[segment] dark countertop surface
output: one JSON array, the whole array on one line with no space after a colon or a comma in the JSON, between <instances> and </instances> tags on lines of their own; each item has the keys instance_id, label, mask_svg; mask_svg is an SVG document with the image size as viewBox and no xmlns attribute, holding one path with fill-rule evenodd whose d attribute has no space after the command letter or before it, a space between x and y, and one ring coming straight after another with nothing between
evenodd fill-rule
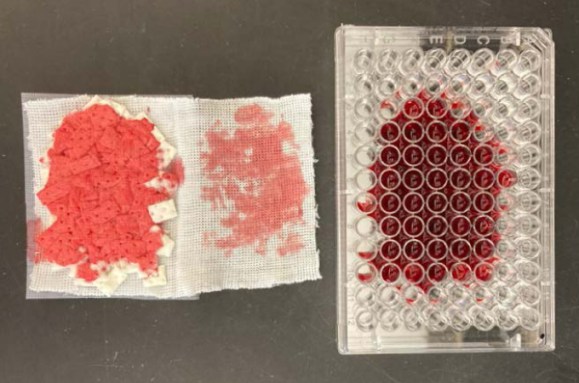
<instances>
[{"instance_id":1,"label":"dark countertop surface","mask_svg":"<svg viewBox=\"0 0 579 383\"><path fill-rule=\"evenodd\" d=\"M578 86L579 56L579 3L574 1L416 1L346 1L124 0L79 1L71 0L3 0L0 4L0 362L0 382L295 382L410 382L579 382L579 155ZM340 356L336 346L335 272L336 258L334 167L334 31L341 23L360 25L457 25L538 26L552 28L556 45L557 186L556 351L551 353L357 356ZM208 293L199 301L63 300L26 301L24 176L20 92L151 94L191 94L202 97L221 98L264 95L273 96L304 92L312 92L315 133L317 197L321 219L318 240L323 280L263 290Z\"/></svg>"}]
</instances>

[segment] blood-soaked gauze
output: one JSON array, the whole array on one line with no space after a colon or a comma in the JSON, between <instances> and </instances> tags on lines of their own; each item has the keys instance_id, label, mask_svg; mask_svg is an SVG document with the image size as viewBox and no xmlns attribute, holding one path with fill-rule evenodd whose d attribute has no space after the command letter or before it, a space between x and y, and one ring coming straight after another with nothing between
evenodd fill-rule
<instances>
[{"instance_id":1,"label":"blood-soaked gauze","mask_svg":"<svg viewBox=\"0 0 579 383\"><path fill-rule=\"evenodd\" d=\"M175 150L152 123L143 114L134 119L118 104L96 98L83 110L67 115L53 134L53 145L41 160L48 168L48 178L44 187L36 195L54 217L53 223L36 237L37 251L35 262L49 262L60 266L73 268L76 283L93 285L109 295L125 280L128 273L137 272L147 287L166 284L165 270L159 263L158 257L171 255L174 243L158 224L175 217L177 213L171 195L180 182L182 172L172 162Z\"/></svg>"}]
</instances>

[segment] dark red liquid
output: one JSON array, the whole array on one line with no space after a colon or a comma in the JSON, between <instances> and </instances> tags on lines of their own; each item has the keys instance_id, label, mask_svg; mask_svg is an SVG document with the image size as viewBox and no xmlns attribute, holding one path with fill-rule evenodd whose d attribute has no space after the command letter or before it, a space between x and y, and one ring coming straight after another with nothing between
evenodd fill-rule
<instances>
[{"instance_id":1,"label":"dark red liquid","mask_svg":"<svg viewBox=\"0 0 579 383\"><path fill-rule=\"evenodd\" d=\"M417 99L410 99L404 104L403 108L405 116L412 119L416 119L422 115L424 110L424 106L421 100Z\"/></svg>"},{"instance_id":2,"label":"dark red liquid","mask_svg":"<svg viewBox=\"0 0 579 383\"><path fill-rule=\"evenodd\" d=\"M403 182L407 189L411 190L415 190L422 187L424 183L424 176L422 172L416 169L412 168L408 170L403 174Z\"/></svg>"},{"instance_id":3,"label":"dark red liquid","mask_svg":"<svg viewBox=\"0 0 579 383\"><path fill-rule=\"evenodd\" d=\"M412 283L416 284L420 282L424 279L424 276L425 272L422 266L418 263L411 263L407 265L406 265L404 269L404 275L406 279Z\"/></svg>"},{"instance_id":4,"label":"dark red liquid","mask_svg":"<svg viewBox=\"0 0 579 383\"><path fill-rule=\"evenodd\" d=\"M457 121L451 126L450 131L450 136L455 142L462 143L466 141L470 138L471 132L471 128L467 122L463 121Z\"/></svg>"},{"instance_id":5,"label":"dark red liquid","mask_svg":"<svg viewBox=\"0 0 579 383\"><path fill-rule=\"evenodd\" d=\"M373 259L375 254L373 252L365 251L360 251L357 253L359 258L366 260L371 260Z\"/></svg>"},{"instance_id":6,"label":"dark red liquid","mask_svg":"<svg viewBox=\"0 0 579 383\"><path fill-rule=\"evenodd\" d=\"M439 143L444 141L448 135L446 126L443 122L439 121L433 121L427 126L426 131L426 135L430 141L430 142L435 143Z\"/></svg>"},{"instance_id":7,"label":"dark red liquid","mask_svg":"<svg viewBox=\"0 0 579 383\"><path fill-rule=\"evenodd\" d=\"M401 177L399 173L395 170L391 169L387 169L382 172L380 176L380 183L383 188L387 190L392 190L398 188L401 182Z\"/></svg>"},{"instance_id":8,"label":"dark red liquid","mask_svg":"<svg viewBox=\"0 0 579 383\"><path fill-rule=\"evenodd\" d=\"M433 239L428 242L427 247L427 254L430 259L434 261L441 261L445 260L448 254L448 246L444 240L438 239Z\"/></svg>"},{"instance_id":9,"label":"dark red liquid","mask_svg":"<svg viewBox=\"0 0 579 383\"><path fill-rule=\"evenodd\" d=\"M386 240L382 245L380 250L380 254L382 258L388 261L392 261L398 259L401 253L401 249L399 244L395 241L391 240Z\"/></svg>"},{"instance_id":10,"label":"dark red liquid","mask_svg":"<svg viewBox=\"0 0 579 383\"><path fill-rule=\"evenodd\" d=\"M477 164L481 165L482 166L489 165L493 162L493 158L494 154L492 147L488 145L480 145L475 148L473 152L473 156Z\"/></svg>"},{"instance_id":11,"label":"dark red liquid","mask_svg":"<svg viewBox=\"0 0 579 383\"><path fill-rule=\"evenodd\" d=\"M494 196L489 192L480 192L474 196L473 205L476 210L481 213L488 213L493 210L495 201Z\"/></svg>"},{"instance_id":12,"label":"dark red liquid","mask_svg":"<svg viewBox=\"0 0 579 383\"><path fill-rule=\"evenodd\" d=\"M427 198L427 206L431 213L441 214L446 210L448 205L448 201L444 194L440 193L430 193Z\"/></svg>"},{"instance_id":13,"label":"dark red liquid","mask_svg":"<svg viewBox=\"0 0 579 383\"><path fill-rule=\"evenodd\" d=\"M451 172L450 177L450 181L451 185L454 189L461 190L466 189L471 183L471 174L466 169L462 168L457 168Z\"/></svg>"},{"instance_id":14,"label":"dark red liquid","mask_svg":"<svg viewBox=\"0 0 579 383\"><path fill-rule=\"evenodd\" d=\"M404 126L403 133L405 139L409 142L416 142L422 139L424 135L424 130L423 126L419 123L415 121L410 121Z\"/></svg>"},{"instance_id":15,"label":"dark red liquid","mask_svg":"<svg viewBox=\"0 0 579 383\"><path fill-rule=\"evenodd\" d=\"M434 216L429 218L427 222L427 228L429 234L435 237L440 237L446 234L448 228L448 224L445 218L441 216Z\"/></svg>"},{"instance_id":16,"label":"dark red liquid","mask_svg":"<svg viewBox=\"0 0 579 383\"><path fill-rule=\"evenodd\" d=\"M417 166L421 164L424 160L424 153L419 145L410 145L404 149L403 153L403 157L407 165L412 166Z\"/></svg>"},{"instance_id":17,"label":"dark red liquid","mask_svg":"<svg viewBox=\"0 0 579 383\"><path fill-rule=\"evenodd\" d=\"M452 270L451 268L452 277L456 280L464 282L468 281L471 277L472 275L472 271L469 265L465 263L458 263L453 265Z\"/></svg>"},{"instance_id":18,"label":"dark red liquid","mask_svg":"<svg viewBox=\"0 0 579 383\"><path fill-rule=\"evenodd\" d=\"M443 166L447 159L447 152L445 147L441 145L433 145L427 149L426 153L426 157L430 165L435 166Z\"/></svg>"},{"instance_id":19,"label":"dark red liquid","mask_svg":"<svg viewBox=\"0 0 579 383\"><path fill-rule=\"evenodd\" d=\"M451 219L450 223L450 227L453 234L458 237L463 237L470 233L471 225L470 221L467 217L463 216L456 216Z\"/></svg>"},{"instance_id":20,"label":"dark red liquid","mask_svg":"<svg viewBox=\"0 0 579 383\"><path fill-rule=\"evenodd\" d=\"M497 177L497 181L498 185L504 188L509 188L513 186L516 182L517 181L517 177L515 173L513 171L509 170L503 170L498 173Z\"/></svg>"},{"instance_id":21,"label":"dark red liquid","mask_svg":"<svg viewBox=\"0 0 579 383\"><path fill-rule=\"evenodd\" d=\"M431 99L427 104L427 109L430 116L430 117L438 119L443 117L448 113L447 109L447 105L445 101L443 99L437 98L435 99Z\"/></svg>"},{"instance_id":22,"label":"dark red liquid","mask_svg":"<svg viewBox=\"0 0 579 383\"><path fill-rule=\"evenodd\" d=\"M463 167L467 165L470 160L472 155L468 147L464 145L457 145L452 147L451 148L449 154L451 160L454 165Z\"/></svg>"},{"instance_id":23,"label":"dark red liquid","mask_svg":"<svg viewBox=\"0 0 579 383\"><path fill-rule=\"evenodd\" d=\"M487 239L481 239L475 243L474 248L474 254L479 258L483 260L489 259L493 254L494 250L494 246L493 242Z\"/></svg>"},{"instance_id":24,"label":"dark red liquid","mask_svg":"<svg viewBox=\"0 0 579 383\"><path fill-rule=\"evenodd\" d=\"M391 145L386 145L382 150L380 154L380 159L385 166L395 166L400 161L401 155L399 151L395 146Z\"/></svg>"},{"instance_id":25,"label":"dark red liquid","mask_svg":"<svg viewBox=\"0 0 579 383\"><path fill-rule=\"evenodd\" d=\"M401 271L399 267L395 264L386 264L382 267L381 272L381 277L385 282L389 283L393 283L397 281L398 281L401 275Z\"/></svg>"},{"instance_id":26,"label":"dark red liquid","mask_svg":"<svg viewBox=\"0 0 579 383\"><path fill-rule=\"evenodd\" d=\"M401 206L401 202L400 198L397 194L393 193L388 193L383 195L380 202L380 206L383 212L388 213L394 213L399 210Z\"/></svg>"},{"instance_id":27,"label":"dark red liquid","mask_svg":"<svg viewBox=\"0 0 579 383\"><path fill-rule=\"evenodd\" d=\"M393 142L397 140L399 138L400 134L400 130L399 126L395 123L390 122L383 125L380 131L381 138L385 141L388 142Z\"/></svg>"},{"instance_id":28,"label":"dark red liquid","mask_svg":"<svg viewBox=\"0 0 579 383\"><path fill-rule=\"evenodd\" d=\"M493 268L490 264L486 263L481 263L476 266L475 271L475 276L478 280L482 281L487 282L491 280L493 275Z\"/></svg>"},{"instance_id":29,"label":"dark red liquid","mask_svg":"<svg viewBox=\"0 0 579 383\"><path fill-rule=\"evenodd\" d=\"M471 203L470 198L467 193L459 191L450 196L450 205L453 210L457 213L464 213L470 209Z\"/></svg>"},{"instance_id":30,"label":"dark red liquid","mask_svg":"<svg viewBox=\"0 0 579 383\"><path fill-rule=\"evenodd\" d=\"M426 178L429 187L433 190L439 190L446 186L448 179L447 175L445 171L439 168L434 168L427 173Z\"/></svg>"},{"instance_id":31,"label":"dark red liquid","mask_svg":"<svg viewBox=\"0 0 579 383\"><path fill-rule=\"evenodd\" d=\"M425 248L424 250L424 246L421 241L415 240L411 240L406 242L404 246L404 255L407 259L412 261L416 261L422 258L424 254Z\"/></svg>"},{"instance_id":32,"label":"dark red liquid","mask_svg":"<svg viewBox=\"0 0 579 383\"><path fill-rule=\"evenodd\" d=\"M492 234L494 230L495 221L490 217L488 216L478 216L474 221L474 230L477 234L481 236L485 236L485 237Z\"/></svg>"},{"instance_id":33,"label":"dark red liquid","mask_svg":"<svg viewBox=\"0 0 579 383\"><path fill-rule=\"evenodd\" d=\"M417 213L421 211L423 209L424 205L424 201L422 197L419 193L410 193L405 196L403 201L403 205L405 209L408 213Z\"/></svg>"},{"instance_id":34,"label":"dark red liquid","mask_svg":"<svg viewBox=\"0 0 579 383\"><path fill-rule=\"evenodd\" d=\"M473 176L473 180L475 187L480 188L478 189L484 190L488 189L493 186L494 182L494 175L492 171L488 169L482 168L475 172Z\"/></svg>"},{"instance_id":35,"label":"dark red liquid","mask_svg":"<svg viewBox=\"0 0 579 383\"><path fill-rule=\"evenodd\" d=\"M401 224L399 220L395 217L389 216L390 217L385 217L382 221L380 225L381 230L383 234L389 237L393 237L397 236L400 232L401 228Z\"/></svg>"},{"instance_id":36,"label":"dark red liquid","mask_svg":"<svg viewBox=\"0 0 579 383\"><path fill-rule=\"evenodd\" d=\"M443 281L446 277L447 275L447 269L445 265L440 263L435 263L431 265L430 265L427 272L428 277L431 282L435 283Z\"/></svg>"},{"instance_id":37,"label":"dark red liquid","mask_svg":"<svg viewBox=\"0 0 579 383\"><path fill-rule=\"evenodd\" d=\"M503 188L510 187L516 182L516 173L504 170L500 164L495 163L495 152L501 148L499 141L492 137L493 127L485 126L471 113L466 116L460 116L463 105L450 103L444 94L433 99L422 92L418 97L420 101L413 99L402 105L402 111L381 127L379 140L383 146L379 161L369 167L381 181L369 191L379 201L379 208L368 214L380 223L380 230L388 238L380 244L379 256L370 261L380 272L380 280L399 285L401 279L416 284L425 291L433 284L450 277L465 284L474 279L487 282L492 276L492 265L497 259L495 245L500 239L494 228L494 221L500 217L494 200ZM449 108L454 108L454 113L449 113Z\"/></svg>"},{"instance_id":38,"label":"dark red liquid","mask_svg":"<svg viewBox=\"0 0 579 383\"><path fill-rule=\"evenodd\" d=\"M359 197L356 203L356 205L359 211L365 213L369 213L373 212L376 208L376 202L373 196L371 195L364 195Z\"/></svg>"}]
</instances>

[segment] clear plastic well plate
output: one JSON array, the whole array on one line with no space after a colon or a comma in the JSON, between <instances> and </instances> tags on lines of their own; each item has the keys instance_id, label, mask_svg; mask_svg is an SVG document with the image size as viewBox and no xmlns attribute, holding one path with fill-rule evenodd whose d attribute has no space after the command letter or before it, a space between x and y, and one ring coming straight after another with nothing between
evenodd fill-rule
<instances>
[{"instance_id":1,"label":"clear plastic well plate","mask_svg":"<svg viewBox=\"0 0 579 383\"><path fill-rule=\"evenodd\" d=\"M337 172L339 257L338 284L338 340L341 353L368 353L550 350L554 348L554 45L549 31L537 28L423 28L343 26L336 33Z\"/></svg>"}]
</instances>

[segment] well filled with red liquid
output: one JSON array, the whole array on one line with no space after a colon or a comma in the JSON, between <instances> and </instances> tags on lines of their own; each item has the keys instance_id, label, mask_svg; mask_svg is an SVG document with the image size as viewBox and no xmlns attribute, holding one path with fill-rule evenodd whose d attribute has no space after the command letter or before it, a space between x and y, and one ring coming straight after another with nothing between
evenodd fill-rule
<instances>
[{"instance_id":1,"label":"well filled with red liquid","mask_svg":"<svg viewBox=\"0 0 579 383\"><path fill-rule=\"evenodd\" d=\"M444 94L432 97L423 92L416 97L408 99L396 108L398 112L393 118L383 123L378 134L379 158L369 169L376 174L377 184L356 202L358 210L375 220L384 238L377 245L377 254L358 254L376 268L379 277L386 283L395 284L403 279L427 291L429 287L448 278L467 285L473 282L486 282L492 278L493 265L498 259L495 253L495 245L501 239L494 226L501 213L494 201L502 189L510 187L516 182L515 174L502 168L496 161L496 154L502 150L499 140L492 137L492 126L487 126L478 119L473 111L468 110L458 101L451 101ZM388 101L383 101L381 108L392 108Z\"/></svg>"}]
</instances>

